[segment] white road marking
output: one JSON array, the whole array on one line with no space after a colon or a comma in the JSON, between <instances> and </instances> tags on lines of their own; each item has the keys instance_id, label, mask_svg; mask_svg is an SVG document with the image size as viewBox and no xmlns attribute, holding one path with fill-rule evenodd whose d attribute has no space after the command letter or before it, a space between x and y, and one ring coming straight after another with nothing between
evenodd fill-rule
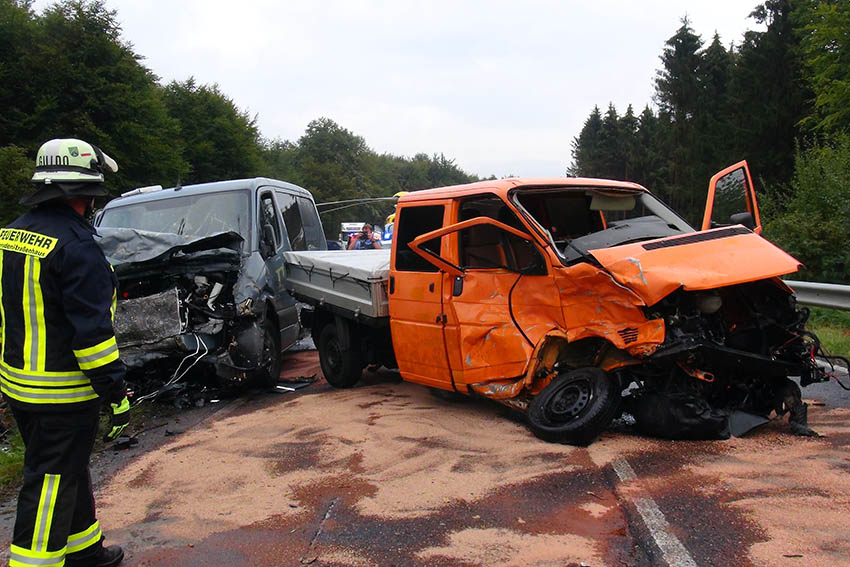
<instances>
[{"instance_id":1,"label":"white road marking","mask_svg":"<svg viewBox=\"0 0 850 567\"><path fill-rule=\"evenodd\" d=\"M660 550L664 560L669 567L699 567L687 550L677 537L669 531L669 524L654 500L648 495L631 497L631 499L655 543ZM621 482L626 482L636 480L637 476L628 462L624 459L619 459L611 464Z\"/></svg>"}]
</instances>

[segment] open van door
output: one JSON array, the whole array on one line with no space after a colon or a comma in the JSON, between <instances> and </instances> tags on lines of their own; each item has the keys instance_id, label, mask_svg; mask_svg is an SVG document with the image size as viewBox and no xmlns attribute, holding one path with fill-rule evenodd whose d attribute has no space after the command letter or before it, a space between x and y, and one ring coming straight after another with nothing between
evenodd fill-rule
<instances>
[{"instance_id":1,"label":"open van door","mask_svg":"<svg viewBox=\"0 0 850 567\"><path fill-rule=\"evenodd\" d=\"M736 224L741 224L760 234L762 229L755 192L747 162L744 160L728 167L715 174L710 180L704 217L701 230Z\"/></svg>"},{"instance_id":2,"label":"open van door","mask_svg":"<svg viewBox=\"0 0 850 567\"><path fill-rule=\"evenodd\" d=\"M504 399L516 394L523 385L512 379L525 373L534 347L548 330L563 323L559 292L542 253L533 242L531 235L510 225L523 226L507 210L504 222L491 217L479 216L422 235L410 242L410 248L424 259L446 274L443 301L445 343L452 372L453 388L464 392L470 384L494 384L488 391L495 398ZM427 242L457 232L455 243L441 249L444 255L439 255L424 246ZM486 195L476 203L497 200Z\"/></svg>"}]
</instances>

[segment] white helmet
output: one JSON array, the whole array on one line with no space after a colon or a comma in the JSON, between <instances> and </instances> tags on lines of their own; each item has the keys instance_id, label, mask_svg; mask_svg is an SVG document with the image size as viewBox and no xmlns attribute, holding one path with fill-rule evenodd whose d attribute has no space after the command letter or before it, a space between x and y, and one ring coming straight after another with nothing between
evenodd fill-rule
<instances>
[{"instance_id":1,"label":"white helmet","mask_svg":"<svg viewBox=\"0 0 850 567\"><path fill-rule=\"evenodd\" d=\"M104 171L117 172L118 168L117 163L97 147L79 139L53 139L42 144L37 154L35 172L31 180L39 187L34 192L20 200L21 204L33 205L56 198L67 198L89 196L102 196L109 193L103 185Z\"/></svg>"}]
</instances>

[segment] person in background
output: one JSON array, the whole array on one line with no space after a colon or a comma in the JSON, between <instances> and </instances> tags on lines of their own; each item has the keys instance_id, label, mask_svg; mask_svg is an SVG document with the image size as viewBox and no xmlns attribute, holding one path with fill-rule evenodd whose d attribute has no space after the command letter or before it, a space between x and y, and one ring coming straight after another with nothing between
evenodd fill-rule
<instances>
[{"instance_id":1,"label":"person in background","mask_svg":"<svg viewBox=\"0 0 850 567\"><path fill-rule=\"evenodd\" d=\"M110 407L111 427L105 438L114 441L129 423L130 408L124 385L125 367L119 356L112 320L116 298L117 278L94 238L97 232L87 220L97 196L105 196L104 171L117 172L117 163L97 147L78 139L55 139L44 143L38 151L34 177L35 191L20 201L33 208L0 231L0 331L3 340L0 355L0 388L12 410L25 445L23 484L19 494L9 567L113 567L121 562L125 554L119 545L104 546L92 491L89 460L98 429L101 406Z\"/></svg>"},{"instance_id":2,"label":"person in background","mask_svg":"<svg viewBox=\"0 0 850 567\"><path fill-rule=\"evenodd\" d=\"M350 241L348 247L349 250L355 250L378 249L382 248L381 242L378 236L373 231L372 225L367 223L363 227L360 233L354 236Z\"/></svg>"}]
</instances>

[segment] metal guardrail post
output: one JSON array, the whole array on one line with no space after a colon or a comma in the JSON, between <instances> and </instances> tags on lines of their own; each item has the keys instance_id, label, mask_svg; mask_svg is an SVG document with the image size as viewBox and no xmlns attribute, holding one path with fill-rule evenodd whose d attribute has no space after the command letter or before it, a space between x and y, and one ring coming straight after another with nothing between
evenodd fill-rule
<instances>
[{"instance_id":1,"label":"metal guardrail post","mask_svg":"<svg viewBox=\"0 0 850 567\"><path fill-rule=\"evenodd\" d=\"M785 280L785 283L791 287L795 292L797 300L801 304L845 310L850 310L850 286L845 285L810 282Z\"/></svg>"}]
</instances>

